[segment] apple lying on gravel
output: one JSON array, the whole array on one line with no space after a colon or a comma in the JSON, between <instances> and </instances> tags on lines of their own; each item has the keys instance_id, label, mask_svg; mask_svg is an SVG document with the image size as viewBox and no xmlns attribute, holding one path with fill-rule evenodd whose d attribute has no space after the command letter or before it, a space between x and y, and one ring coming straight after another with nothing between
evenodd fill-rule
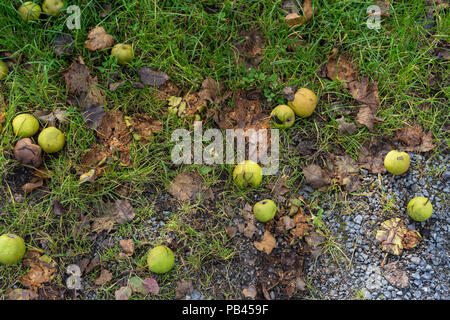
<instances>
[{"instance_id":1,"label":"apple lying on gravel","mask_svg":"<svg viewBox=\"0 0 450 320\"><path fill-rule=\"evenodd\" d=\"M416 197L409 201L407 208L408 215L414 220L419 222L424 221L430 218L432 214L433 208L431 203L428 198L423 197L419 196L420 197Z\"/></svg>"},{"instance_id":2,"label":"apple lying on gravel","mask_svg":"<svg viewBox=\"0 0 450 320\"><path fill-rule=\"evenodd\" d=\"M9 73L9 69L5 62L4 63L1 59L0 61L0 80L4 79Z\"/></svg>"},{"instance_id":3,"label":"apple lying on gravel","mask_svg":"<svg viewBox=\"0 0 450 320\"><path fill-rule=\"evenodd\" d=\"M160 274L165 273L169 271L173 268L175 261L174 253L171 249L165 246L162 245L154 247L148 254L147 263L150 271Z\"/></svg>"},{"instance_id":4,"label":"apple lying on gravel","mask_svg":"<svg viewBox=\"0 0 450 320\"><path fill-rule=\"evenodd\" d=\"M55 127L47 127L41 131L38 137L38 143L42 150L48 153L55 153L61 150L65 143L65 136L60 130Z\"/></svg>"},{"instance_id":5,"label":"apple lying on gravel","mask_svg":"<svg viewBox=\"0 0 450 320\"><path fill-rule=\"evenodd\" d=\"M396 150L391 150L386 156L384 160L384 165L387 171L395 175L400 175L406 172L408 169L410 165L410 159L409 155L405 152L401 152Z\"/></svg>"},{"instance_id":6,"label":"apple lying on gravel","mask_svg":"<svg viewBox=\"0 0 450 320\"><path fill-rule=\"evenodd\" d=\"M128 44L124 44L120 43L118 44L117 44L112 48L111 53L117 60L119 65L125 65L132 61L134 57L134 51L132 46Z\"/></svg>"},{"instance_id":7,"label":"apple lying on gravel","mask_svg":"<svg viewBox=\"0 0 450 320\"><path fill-rule=\"evenodd\" d=\"M8 265L15 264L22 260L26 250L24 240L20 237L16 235L12 234L4 234L0 236L0 263Z\"/></svg>"},{"instance_id":8,"label":"apple lying on gravel","mask_svg":"<svg viewBox=\"0 0 450 320\"><path fill-rule=\"evenodd\" d=\"M304 118L309 117L314 111L317 105L318 101L317 97L315 93L309 89L305 88L301 88L296 91L294 96L294 100L288 102L288 104L293 110L297 116Z\"/></svg>"},{"instance_id":9,"label":"apple lying on gravel","mask_svg":"<svg viewBox=\"0 0 450 320\"><path fill-rule=\"evenodd\" d=\"M28 21L37 20L39 17L42 11L40 6L33 2L29 1L24 3L23 3L21 7L18 10L19 13L23 21L28 22Z\"/></svg>"},{"instance_id":10,"label":"apple lying on gravel","mask_svg":"<svg viewBox=\"0 0 450 320\"><path fill-rule=\"evenodd\" d=\"M60 12L60 11L64 6L64 1L62 0L45 0L42 5L42 10L47 14L53 16L57 16Z\"/></svg>"},{"instance_id":11,"label":"apple lying on gravel","mask_svg":"<svg viewBox=\"0 0 450 320\"><path fill-rule=\"evenodd\" d=\"M294 112L289 106L285 105L280 105L278 106L272 110L271 115L271 120L274 127L282 129L288 128L290 127L294 124L295 120L295 114Z\"/></svg>"},{"instance_id":12,"label":"apple lying on gravel","mask_svg":"<svg viewBox=\"0 0 450 320\"><path fill-rule=\"evenodd\" d=\"M20 114L13 119L12 124L14 134L19 137L24 138L30 137L36 134L39 129L39 122L33 115L25 113L24 114Z\"/></svg>"},{"instance_id":13,"label":"apple lying on gravel","mask_svg":"<svg viewBox=\"0 0 450 320\"><path fill-rule=\"evenodd\" d=\"M265 199L261 201L260 201L254 205L253 211L256 219L261 222L267 222L273 219L277 211L277 209L276 205L274 201L270 199Z\"/></svg>"},{"instance_id":14,"label":"apple lying on gravel","mask_svg":"<svg viewBox=\"0 0 450 320\"><path fill-rule=\"evenodd\" d=\"M251 160L245 160L236 166L233 172L233 180L241 189L246 187L249 185L256 187L261 183L262 179L262 171L260 166L255 162Z\"/></svg>"}]
</instances>

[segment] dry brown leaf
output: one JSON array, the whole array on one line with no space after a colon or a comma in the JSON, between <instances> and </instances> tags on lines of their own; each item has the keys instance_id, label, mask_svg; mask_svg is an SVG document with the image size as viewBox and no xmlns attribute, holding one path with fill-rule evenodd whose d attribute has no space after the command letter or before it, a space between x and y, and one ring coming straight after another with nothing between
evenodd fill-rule
<instances>
[{"instance_id":1,"label":"dry brown leaf","mask_svg":"<svg viewBox=\"0 0 450 320\"><path fill-rule=\"evenodd\" d=\"M51 281L54 277L57 270L57 265L54 260L47 255L42 255L40 251L35 250L31 250L26 253L23 261L23 265L30 268L28 272L19 280L21 284L30 289L34 291L41 287L46 283Z\"/></svg>"},{"instance_id":2,"label":"dry brown leaf","mask_svg":"<svg viewBox=\"0 0 450 320\"><path fill-rule=\"evenodd\" d=\"M47 111L39 110L34 112L35 117L42 122L47 123L51 126L55 126L58 120L60 124L61 123L65 123L67 115L67 111L60 109L56 109L52 111Z\"/></svg>"},{"instance_id":3,"label":"dry brown leaf","mask_svg":"<svg viewBox=\"0 0 450 320\"><path fill-rule=\"evenodd\" d=\"M114 202L109 202L104 205L103 212L107 212L104 216L94 218L91 227L91 231L94 232L99 233L103 231L110 232L114 227L115 223L125 223L133 220L135 216L135 212L128 200L123 200L119 199Z\"/></svg>"},{"instance_id":4,"label":"dry brown leaf","mask_svg":"<svg viewBox=\"0 0 450 320\"><path fill-rule=\"evenodd\" d=\"M306 183L317 189L327 185L330 184L330 178L318 165L312 164L304 168L302 172L305 177L306 181Z\"/></svg>"},{"instance_id":5,"label":"dry brown leaf","mask_svg":"<svg viewBox=\"0 0 450 320\"><path fill-rule=\"evenodd\" d=\"M251 239L256 232L257 232L257 228L255 226L252 222L248 222L245 227L243 231L245 237Z\"/></svg>"},{"instance_id":6,"label":"dry brown leaf","mask_svg":"<svg viewBox=\"0 0 450 320\"><path fill-rule=\"evenodd\" d=\"M183 201L197 201L201 191L202 187L203 181L201 177L197 172L193 171L184 172L177 175L168 190L171 195L178 200Z\"/></svg>"},{"instance_id":7,"label":"dry brown leaf","mask_svg":"<svg viewBox=\"0 0 450 320\"><path fill-rule=\"evenodd\" d=\"M252 285L247 288L244 288L242 291L243 294L245 298L250 299L255 299L256 295L257 295L257 291L255 287L255 286Z\"/></svg>"},{"instance_id":8,"label":"dry brown leaf","mask_svg":"<svg viewBox=\"0 0 450 320\"><path fill-rule=\"evenodd\" d=\"M138 75L141 82L148 86L154 87L158 87L163 85L169 80L169 76L164 72L160 72L154 71L148 67L145 66L138 69Z\"/></svg>"},{"instance_id":9,"label":"dry brown leaf","mask_svg":"<svg viewBox=\"0 0 450 320\"><path fill-rule=\"evenodd\" d=\"M395 139L400 142L404 145L401 149L405 151L412 152L427 152L432 150L435 146L433 143L433 139L432 132L425 133L420 126L410 127L404 128L397 130Z\"/></svg>"},{"instance_id":10,"label":"dry brown leaf","mask_svg":"<svg viewBox=\"0 0 450 320\"><path fill-rule=\"evenodd\" d=\"M112 274L106 269L102 269L100 274L96 280L94 282L95 284L100 286L107 283L108 282L112 279Z\"/></svg>"},{"instance_id":11,"label":"dry brown leaf","mask_svg":"<svg viewBox=\"0 0 450 320\"><path fill-rule=\"evenodd\" d=\"M394 147L390 142L383 139L374 138L366 142L361 148L359 152L359 156L358 160L361 166L362 167L368 170L373 174L384 173L386 170L384 166L384 158L388 152L394 148Z\"/></svg>"},{"instance_id":12,"label":"dry brown leaf","mask_svg":"<svg viewBox=\"0 0 450 320\"><path fill-rule=\"evenodd\" d=\"M125 117L126 121L129 123L131 128L134 133L134 136L139 138L139 142L144 145L148 143L152 140L154 132L160 132L162 129L162 122L159 120L154 119L154 118L147 114L136 114L132 117Z\"/></svg>"},{"instance_id":13,"label":"dry brown leaf","mask_svg":"<svg viewBox=\"0 0 450 320\"><path fill-rule=\"evenodd\" d=\"M338 124L338 129L341 134L352 135L356 133L357 132L357 128L355 124L346 122L345 118L343 116L340 118L335 120Z\"/></svg>"},{"instance_id":14,"label":"dry brown leaf","mask_svg":"<svg viewBox=\"0 0 450 320\"><path fill-rule=\"evenodd\" d=\"M418 244L422 239L422 237L418 231L414 230L408 230L408 231L405 235L402 240L402 244L404 249L411 249L417 246Z\"/></svg>"},{"instance_id":15,"label":"dry brown leaf","mask_svg":"<svg viewBox=\"0 0 450 320\"><path fill-rule=\"evenodd\" d=\"M230 91L225 93L223 85L220 84L215 80L211 78L205 78L203 82L202 83L202 87L201 91L198 92L199 97L202 99L207 100L212 103L219 104L220 104L231 96L231 92Z\"/></svg>"},{"instance_id":16,"label":"dry brown leaf","mask_svg":"<svg viewBox=\"0 0 450 320\"><path fill-rule=\"evenodd\" d=\"M183 280L179 282L178 281L175 295L176 299L180 299L185 296L189 294L193 291L193 285L191 280Z\"/></svg>"},{"instance_id":17,"label":"dry brown leaf","mask_svg":"<svg viewBox=\"0 0 450 320\"><path fill-rule=\"evenodd\" d=\"M397 262L391 262L393 263L386 264L384 267L385 273L384 271L384 276L388 282L392 285L396 287L402 288L406 288L409 284L409 280L407 274L404 270L399 269L397 265Z\"/></svg>"},{"instance_id":18,"label":"dry brown leaf","mask_svg":"<svg viewBox=\"0 0 450 320\"><path fill-rule=\"evenodd\" d=\"M127 256L129 257L133 255L134 251L134 243L132 239L127 239L129 240L120 240L119 243L121 247L124 251L125 252L125 256Z\"/></svg>"},{"instance_id":19,"label":"dry brown leaf","mask_svg":"<svg viewBox=\"0 0 450 320\"><path fill-rule=\"evenodd\" d=\"M26 289L22 289L18 288L19 289L15 289L10 292L6 294L6 300L34 300L38 298L38 294L31 290Z\"/></svg>"},{"instance_id":20,"label":"dry brown leaf","mask_svg":"<svg viewBox=\"0 0 450 320\"><path fill-rule=\"evenodd\" d=\"M23 185L21 189L26 193L29 193L38 188L42 186L43 186L43 179L41 178L36 177L32 178L31 182L27 183L24 185Z\"/></svg>"},{"instance_id":21,"label":"dry brown leaf","mask_svg":"<svg viewBox=\"0 0 450 320\"><path fill-rule=\"evenodd\" d=\"M104 28L100 26L98 26L91 30L88 34L88 40L85 41L86 47L89 50L94 51L98 50L112 47L114 44L114 39L112 35L107 34Z\"/></svg>"},{"instance_id":22,"label":"dry brown leaf","mask_svg":"<svg viewBox=\"0 0 450 320\"><path fill-rule=\"evenodd\" d=\"M260 251L264 251L266 254L270 254L275 247L276 249L276 240L271 233L267 230L266 230L263 237L263 240L259 242L257 241L254 242L254 246Z\"/></svg>"},{"instance_id":23,"label":"dry brown leaf","mask_svg":"<svg viewBox=\"0 0 450 320\"><path fill-rule=\"evenodd\" d=\"M69 91L74 97L78 105L83 110L92 105L102 106L106 104L105 95L103 91L97 86L98 82L96 77L91 76L88 68L80 56L76 59L64 74L66 85Z\"/></svg>"}]
</instances>

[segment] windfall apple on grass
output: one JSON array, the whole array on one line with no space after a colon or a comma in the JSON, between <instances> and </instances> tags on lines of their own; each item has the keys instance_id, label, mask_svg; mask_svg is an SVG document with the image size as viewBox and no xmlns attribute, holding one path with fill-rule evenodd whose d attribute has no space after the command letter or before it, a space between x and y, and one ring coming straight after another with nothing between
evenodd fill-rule
<instances>
[{"instance_id":1,"label":"windfall apple on grass","mask_svg":"<svg viewBox=\"0 0 450 320\"><path fill-rule=\"evenodd\" d=\"M384 165L387 171L393 174L394 175L400 175L404 173L409 169L410 163L410 159L409 155L405 152L401 152L396 150L391 150L386 156L384 160Z\"/></svg>"},{"instance_id":2,"label":"windfall apple on grass","mask_svg":"<svg viewBox=\"0 0 450 320\"><path fill-rule=\"evenodd\" d=\"M147 259L147 263L150 271L156 273L160 274L165 273L169 271L173 268L175 261L174 253L171 249L165 246L161 245L155 247L149 251Z\"/></svg>"}]
</instances>

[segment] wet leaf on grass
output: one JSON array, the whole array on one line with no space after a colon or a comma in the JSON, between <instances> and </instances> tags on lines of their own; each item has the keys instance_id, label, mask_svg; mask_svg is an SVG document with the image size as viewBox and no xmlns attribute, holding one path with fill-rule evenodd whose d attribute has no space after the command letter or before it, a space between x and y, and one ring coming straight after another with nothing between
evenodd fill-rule
<instances>
[{"instance_id":1,"label":"wet leaf on grass","mask_svg":"<svg viewBox=\"0 0 450 320\"><path fill-rule=\"evenodd\" d=\"M53 43L54 50L57 57L59 57L63 55L71 55L73 51L74 41L74 39L69 35L58 35L55 39Z\"/></svg>"},{"instance_id":2,"label":"wet leaf on grass","mask_svg":"<svg viewBox=\"0 0 450 320\"><path fill-rule=\"evenodd\" d=\"M237 228L233 226L225 226L224 228L226 233L230 239L234 238L234 237L237 233Z\"/></svg>"},{"instance_id":3,"label":"wet leaf on grass","mask_svg":"<svg viewBox=\"0 0 450 320\"><path fill-rule=\"evenodd\" d=\"M170 186L168 192L176 199L182 201L197 201L203 188L203 180L201 176L197 172L193 171L187 171L189 172L184 172L177 175Z\"/></svg>"},{"instance_id":4,"label":"wet leaf on grass","mask_svg":"<svg viewBox=\"0 0 450 320\"><path fill-rule=\"evenodd\" d=\"M346 121L343 115L341 118L335 120L338 124L338 129L341 134L350 135L352 135L356 133L357 132L357 128L355 124L353 123L346 122Z\"/></svg>"},{"instance_id":5,"label":"wet leaf on grass","mask_svg":"<svg viewBox=\"0 0 450 320\"><path fill-rule=\"evenodd\" d=\"M388 141L382 138L374 138L369 140L363 145L359 151L358 161L362 168L369 170L372 174L384 173L386 170L384 166L384 158L388 152L394 148L392 144Z\"/></svg>"},{"instance_id":6,"label":"wet leaf on grass","mask_svg":"<svg viewBox=\"0 0 450 320\"><path fill-rule=\"evenodd\" d=\"M24 164L32 165L33 167L38 168L42 163L42 150L40 146L36 144L29 138L21 138L16 144L13 151L14 153L15 159Z\"/></svg>"},{"instance_id":7,"label":"wet leaf on grass","mask_svg":"<svg viewBox=\"0 0 450 320\"><path fill-rule=\"evenodd\" d=\"M169 76L164 72L159 72L151 70L149 67L144 66L138 69L138 75L141 82L148 86L157 87L164 85L169 79Z\"/></svg>"},{"instance_id":8,"label":"wet leaf on grass","mask_svg":"<svg viewBox=\"0 0 450 320\"><path fill-rule=\"evenodd\" d=\"M271 253L273 249L277 247L275 237L267 230L266 230L263 237L262 241L258 242L259 241L254 241L254 245L256 249L260 251L264 251L267 255Z\"/></svg>"},{"instance_id":9,"label":"wet leaf on grass","mask_svg":"<svg viewBox=\"0 0 450 320\"><path fill-rule=\"evenodd\" d=\"M38 298L38 294L35 292L31 290L26 289L22 289L18 288L13 290L7 294L6 295L6 300L34 300Z\"/></svg>"},{"instance_id":10,"label":"wet leaf on grass","mask_svg":"<svg viewBox=\"0 0 450 320\"><path fill-rule=\"evenodd\" d=\"M64 298L64 294L66 290L67 289L61 286L57 285L52 285L45 286L43 287L38 289L39 295L39 300L63 300Z\"/></svg>"},{"instance_id":11,"label":"wet leaf on grass","mask_svg":"<svg viewBox=\"0 0 450 320\"><path fill-rule=\"evenodd\" d=\"M370 132L373 132L374 128L374 123L375 121L379 122L383 122L382 118L375 117L372 111L369 107L364 107L359 109L356 119L356 121L358 124L366 126Z\"/></svg>"},{"instance_id":12,"label":"wet leaf on grass","mask_svg":"<svg viewBox=\"0 0 450 320\"><path fill-rule=\"evenodd\" d=\"M129 300L132 294L132 290L127 286L125 286L115 291L115 300Z\"/></svg>"},{"instance_id":13,"label":"wet leaf on grass","mask_svg":"<svg viewBox=\"0 0 450 320\"><path fill-rule=\"evenodd\" d=\"M91 227L91 231L98 233L105 231L110 232L113 228L116 222L120 224L128 222L134 219L135 215L135 212L128 200L123 200L119 199L114 202L109 202L104 205L104 212L108 213L100 217L94 218Z\"/></svg>"},{"instance_id":14,"label":"wet leaf on grass","mask_svg":"<svg viewBox=\"0 0 450 320\"><path fill-rule=\"evenodd\" d=\"M257 294L257 291L254 285L252 285L248 287L243 289L242 292L244 296L244 298L251 299L255 299Z\"/></svg>"},{"instance_id":15,"label":"wet leaf on grass","mask_svg":"<svg viewBox=\"0 0 450 320\"><path fill-rule=\"evenodd\" d=\"M231 92L230 91L225 93L223 85L219 85L219 84L215 79L209 78L205 78L203 82L202 83L202 87L201 91L198 92L199 97L202 99L207 100L211 103L218 104L220 104L231 96Z\"/></svg>"},{"instance_id":16,"label":"wet leaf on grass","mask_svg":"<svg viewBox=\"0 0 450 320\"><path fill-rule=\"evenodd\" d=\"M176 299L180 299L184 297L192 292L194 288L193 289L193 284L191 280L182 280L177 283L175 294Z\"/></svg>"},{"instance_id":17,"label":"wet leaf on grass","mask_svg":"<svg viewBox=\"0 0 450 320\"><path fill-rule=\"evenodd\" d=\"M432 132L425 133L420 126L414 126L412 127L402 128L396 131L396 140L401 142L404 146L402 150L410 152L427 152L432 150L435 146L433 143L433 139Z\"/></svg>"},{"instance_id":18,"label":"wet leaf on grass","mask_svg":"<svg viewBox=\"0 0 450 320\"><path fill-rule=\"evenodd\" d=\"M93 105L102 106L106 104L105 97L105 93L97 86L98 82L97 78L91 76L88 68L80 56L76 59L64 74L66 85L69 91L74 97L78 105L83 112L86 107Z\"/></svg>"},{"instance_id":19,"label":"wet leaf on grass","mask_svg":"<svg viewBox=\"0 0 450 320\"><path fill-rule=\"evenodd\" d=\"M94 51L112 47L114 44L114 37L111 35L107 34L104 28L100 26L97 26L89 32L87 36L88 40L85 41L86 47L89 50Z\"/></svg>"},{"instance_id":20,"label":"wet leaf on grass","mask_svg":"<svg viewBox=\"0 0 450 320\"><path fill-rule=\"evenodd\" d=\"M55 261L47 255L42 255L40 251L35 250L31 250L26 253L23 261L23 265L30 268L29 271L18 281L24 286L33 290L36 290L44 285L44 283L50 282L54 277L57 270L57 265Z\"/></svg>"},{"instance_id":21,"label":"wet leaf on grass","mask_svg":"<svg viewBox=\"0 0 450 320\"><path fill-rule=\"evenodd\" d=\"M59 200L55 199L51 201L53 213L57 216L64 216L67 211L67 209L63 206Z\"/></svg>"},{"instance_id":22,"label":"wet leaf on grass","mask_svg":"<svg viewBox=\"0 0 450 320\"><path fill-rule=\"evenodd\" d=\"M106 269L102 269L100 274L98 277L94 282L95 284L100 286L109 282L112 278L112 274Z\"/></svg>"},{"instance_id":23,"label":"wet leaf on grass","mask_svg":"<svg viewBox=\"0 0 450 320\"><path fill-rule=\"evenodd\" d=\"M94 105L90 105L83 110L82 113L83 120L85 121L86 126L92 129L96 129L100 124L101 123L104 116L105 116L106 112L103 108L97 105L93 104Z\"/></svg>"},{"instance_id":24,"label":"wet leaf on grass","mask_svg":"<svg viewBox=\"0 0 450 320\"><path fill-rule=\"evenodd\" d=\"M304 168L302 172L305 177L306 181L306 183L317 189L330 184L330 178L326 173L325 171L320 168L320 166L313 164L312 164Z\"/></svg>"},{"instance_id":25,"label":"wet leaf on grass","mask_svg":"<svg viewBox=\"0 0 450 320\"><path fill-rule=\"evenodd\" d=\"M60 109L56 109L52 111L47 111L39 110L34 112L35 117L42 122L47 123L51 126L55 126L57 121L60 123L64 123L66 121L67 115L67 111Z\"/></svg>"},{"instance_id":26,"label":"wet leaf on grass","mask_svg":"<svg viewBox=\"0 0 450 320\"><path fill-rule=\"evenodd\" d=\"M406 288L409 284L409 279L406 272L398 267L397 262L391 262L393 263L386 264L383 269L385 270L384 275L384 276L388 282L392 285L396 287L402 288Z\"/></svg>"}]
</instances>

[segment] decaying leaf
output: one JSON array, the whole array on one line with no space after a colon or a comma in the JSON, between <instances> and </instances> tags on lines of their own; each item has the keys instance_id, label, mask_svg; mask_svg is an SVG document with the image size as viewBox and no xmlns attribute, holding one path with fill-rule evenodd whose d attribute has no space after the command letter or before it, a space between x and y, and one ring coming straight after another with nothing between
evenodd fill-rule
<instances>
[{"instance_id":1,"label":"decaying leaf","mask_svg":"<svg viewBox=\"0 0 450 320\"><path fill-rule=\"evenodd\" d=\"M105 116L106 112L103 108L95 104L93 104L88 106L83 110L82 115L83 119L85 122L86 126L87 126L92 129L96 129L100 124L101 123L104 116Z\"/></svg>"},{"instance_id":2,"label":"decaying leaf","mask_svg":"<svg viewBox=\"0 0 450 320\"><path fill-rule=\"evenodd\" d=\"M148 86L157 87L164 85L169 79L169 77L166 73L154 71L149 68L144 66L138 69L138 75L141 82Z\"/></svg>"},{"instance_id":3,"label":"decaying leaf","mask_svg":"<svg viewBox=\"0 0 450 320\"><path fill-rule=\"evenodd\" d=\"M221 85L215 80L211 78L205 78L203 82L202 83L202 87L201 91L198 92L199 97L202 99L207 100L212 103L219 104L221 103L227 99L231 96L231 92L224 92L224 88L223 85Z\"/></svg>"},{"instance_id":4,"label":"decaying leaf","mask_svg":"<svg viewBox=\"0 0 450 320\"><path fill-rule=\"evenodd\" d=\"M57 270L57 265L55 261L47 255L42 255L40 251L35 250L31 250L26 253L23 261L23 265L30 268L28 272L19 280L24 286L33 290L36 290L44 285L44 283L50 282L54 277Z\"/></svg>"},{"instance_id":5,"label":"decaying leaf","mask_svg":"<svg viewBox=\"0 0 450 320\"><path fill-rule=\"evenodd\" d=\"M257 295L257 291L254 285L252 285L247 288L244 288L242 291L243 294L245 298L250 299L255 299L256 295Z\"/></svg>"},{"instance_id":6,"label":"decaying leaf","mask_svg":"<svg viewBox=\"0 0 450 320\"><path fill-rule=\"evenodd\" d=\"M364 144L359 151L359 155L358 160L362 168L369 170L372 174L384 173L386 170L384 166L384 158L388 152L395 147L388 141L382 138L374 138L364 143Z\"/></svg>"},{"instance_id":7,"label":"decaying leaf","mask_svg":"<svg viewBox=\"0 0 450 320\"><path fill-rule=\"evenodd\" d=\"M159 290L160 290L159 286L156 280L152 278L147 278L143 281L142 285L145 290L149 293L151 293L155 295L159 294Z\"/></svg>"},{"instance_id":8,"label":"decaying leaf","mask_svg":"<svg viewBox=\"0 0 450 320\"><path fill-rule=\"evenodd\" d=\"M98 26L91 30L88 34L88 40L85 41L86 47L88 49L92 51L108 48L112 47L114 44L114 39L112 35L107 34L104 28L100 26Z\"/></svg>"},{"instance_id":9,"label":"decaying leaf","mask_svg":"<svg viewBox=\"0 0 450 320\"><path fill-rule=\"evenodd\" d=\"M263 240L259 242L257 241L254 242L254 246L260 251L264 251L266 254L270 254L275 247L276 249L276 240L271 233L267 230L266 230L263 237Z\"/></svg>"},{"instance_id":10,"label":"decaying leaf","mask_svg":"<svg viewBox=\"0 0 450 320\"><path fill-rule=\"evenodd\" d=\"M31 182L29 182L24 185L23 185L21 189L26 193L29 193L38 188L42 186L43 186L43 179L38 177L33 177L35 178L32 178Z\"/></svg>"},{"instance_id":11,"label":"decaying leaf","mask_svg":"<svg viewBox=\"0 0 450 320\"><path fill-rule=\"evenodd\" d=\"M127 256L129 257L133 255L134 251L134 243L132 239L127 239L129 240L120 240L119 243L122 249L124 250L125 256Z\"/></svg>"},{"instance_id":12,"label":"decaying leaf","mask_svg":"<svg viewBox=\"0 0 450 320\"><path fill-rule=\"evenodd\" d=\"M298 25L302 25L311 19L314 13L314 10L312 6L312 1L310 0L305 0L303 3L302 7L303 11L303 15L300 16L297 12L293 12L288 14L285 18L285 20L288 24L290 26Z\"/></svg>"},{"instance_id":13,"label":"decaying leaf","mask_svg":"<svg viewBox=\"0 0 450 320\"><path fill-rule=\"evenodd\" d=\"M39 110L34 112L35 117L42 122L47 123L51 126L55 126L57 121L60 123L64 123L66 120L67 115L67 111L60 109L56 109L52 111L47 111Z\"/></svg>"},{"instance_id":14,"label":"decaying leaf","mask_svg":"<svg viewBox=\"0 0 450 320\"><path fill-rule=\"evenodd\" d=\"M312 164L304 168L302 172L305 177L306 181L306 183L317 189L327 185L330 184L330 178L318 165Z\"/></svg>"},{"instance_id":15,"label":"decaying leaf","mask_svg":"<svg viewBox=\"0 0 450 320\"><path fill-rule=\"evenodd\" d=\"M433 143L433 139L432 132L425 133L420 126L409 127L400 129L396 131L396 140L401 142L404 146L402 150L410 152L427 152L432 150L435 146Z\"/></svg>"},{"instance_id":16,"label":"decaying leaf","mask_svg":"<svg viewBox=\"0 0 450 320\"><path fill-rule=\"evenodd\" d=\"M31 290L26 289L22 289L18 288L13 290L9 293L6 296L6 300L34 300L38 298L38 294L35 292Z\"/></svg>"},{"instance_id":17,"label":"decaying leaf","mask_svg":"<svg viewBox=\"0 0 450 320\"><path fill-rule=\"evenodd\" d=\"M193 285L191 280L181 280L183 281L179 281L177 284L175 295L176 299L180 299L185 296L189 294L193 291Z\"/></svg>"},{"instance_id":18,"label":"decaying leaf","mask_svg":"<svg viewBox=\"0 0 450 320\"><path fill-rule=\"evenodd\" d=\"M42 150L40 146L36 144L29 138L24 138L19 140L16 144L14 148L14 155L16 159L23 164L32 166L38 168L42 163Z\"/></svg>"},{"instance_id":19,"label":"decaying leaf","mask_svg":"<svg viewBox=\"0 0 450 320\"><path fill-rule=\"evenodd\" d=\"M135 276L128 280L128 287L134 292L140 293L145 295L147 294L147 290L143 287L143 280Z\"/></svg>"},{"instance_id":20,"label":"decaying leaf","mask_svg":"<svg viewBox=\"0 0 450 320\"><path fill-rule=\"evenodd\" d=\"M373 111L368 107L364 107L359 109L357 116L356 121L358 124L366 126L370 132L373 132L374 126L374 121L383 122L383 120L379 118L374 116Z\"/></svg>"},{"instance_id":21,"label":"decaying leaf","mask_svg":"<svg viewBox=\"0 0 450 320\"><path fill-rule=\"evenodd\" d=\"M69 35L58 35L55 39L53 43L54 50L57 57L59 57L63 55L68 55L72 54L74 42L74 39Z\"/></svg>"},{"instance_id":22,"label":"decaying leaf","mask_svg":"<svg viewBox=\"0 0 450 320\"><path fill-rule=\"evenodd\" d=\"M384 267L385 273L384 271L384 276L388 282L392 285L396 287L402 288L406 288L409 284L409 280L407 274L404 270L399 269L398 265L397 267L397 262L391 262L393 263L386 264Z\"/></svg>"},{"instance_id":23,"label":"decaying leaf","mask_svg":"<svg viewBox=\"0 0 450 320\"><path fill-rule=\"evenodd\" d=\"M112 279L112 274L106 269L102 269L100 274L98 277L94 282L96 285L100 285L100 286L107 283L108 282Z\"/></svg>"},{"instance_id":24,"label":"decaying leaf","mask_svg":"<svg viewBox=\"0 0 450 320\"><path fill-rule=\"evenodd\" d=\"M357 128L355 124L346 122L345 118L343 116L340 118L335 120L338 124L338 129L341 134L352 135L356 133L357 132Z\"/></svg>"},{"instance_id":25,"label":"decaying leaf","mask_svg":"<svg viewBox=\"0 0 450 320\"><path fill-rule=\"evenodd\" d=\"M178 174L173 181L168 190L171 195L178 200L183 201L197 201L199 197L203 187L203 180L201 176L197 172L193 171L189 171Z\"/></svg>"},{"instance_id":26,"label":"decaying leaf","mask_svg":"<svg viewBox=\"0 0 450 320\"><path fill-rule=\"evenodd\" d=\"M411 249L417 246L418 244L422 239L422 237L418 231L414 230L408 230L408 231L405 235L402 241L402 244L404 249Z\"/></svg>"},{"instance_id":27,"label":"decaying leaf","mask_svg":"<svg viewBox=\"0 0 450 320\"><path fill-rule=\"evenodd\" d=\"M110 232L113 228L116 222L119 223L125 223L130 221L134 219L135 215L134 209L131 205L128 200L123 200L119 199L114 202L109 202L105 204L103 210L106 214L100 217L93 219L93 223L91 227L91 231L99 233L103 231Z\"/></svg>"},{"instance_id":28,"label":"decaying leaf","mask_svg":"<svg viewBox=\"0 0 450 320\"><path fill-rule=\"evenodd\" d=\"M381 242L383 251L396 255L400 255L403 250L403 238L406 234L408 230L400 218L393 218L383 222L380 227L380 228L376 233L376 240Z\"/></svg>"},{"instance_id":29,"label":"decaying leaf","mask_svg":"<svg viewBox=\"0 0 450 320\"><path fill-rule=\"evenodd\" d=\"M134 132L133 135L140 143L145 144L149 143L152 140L154 132L160 132L162 129L162 122L159 120L154 119L154 118L147 114L136 114L132 117L125 117L125 121L127 125Z\"/></svg>"},{"instance_id":30,"label":"decaying leaf","mask_svg":"<svg viewBox=\"0 0 450 320\"><path fill-rule=\"evenodd\" d=\"M125 286L115 291L115 300L129 300L132 294L132 290L127 286Z\"/></svg>"},{"instance_id":31,"label":"decaying leaf","mask_svg":"<svg viewBox=\"0 0 450 320\"><path fill-rule=\"evenodd\" d=\"M72 94L82 111L89 106L94 105L102 106L106 104L104 92L97 86L98 82L96 77L92 77L88 68L81 57L78 57L64 74L66 85L70 93Z\"/></svg>"}]
</instances>

